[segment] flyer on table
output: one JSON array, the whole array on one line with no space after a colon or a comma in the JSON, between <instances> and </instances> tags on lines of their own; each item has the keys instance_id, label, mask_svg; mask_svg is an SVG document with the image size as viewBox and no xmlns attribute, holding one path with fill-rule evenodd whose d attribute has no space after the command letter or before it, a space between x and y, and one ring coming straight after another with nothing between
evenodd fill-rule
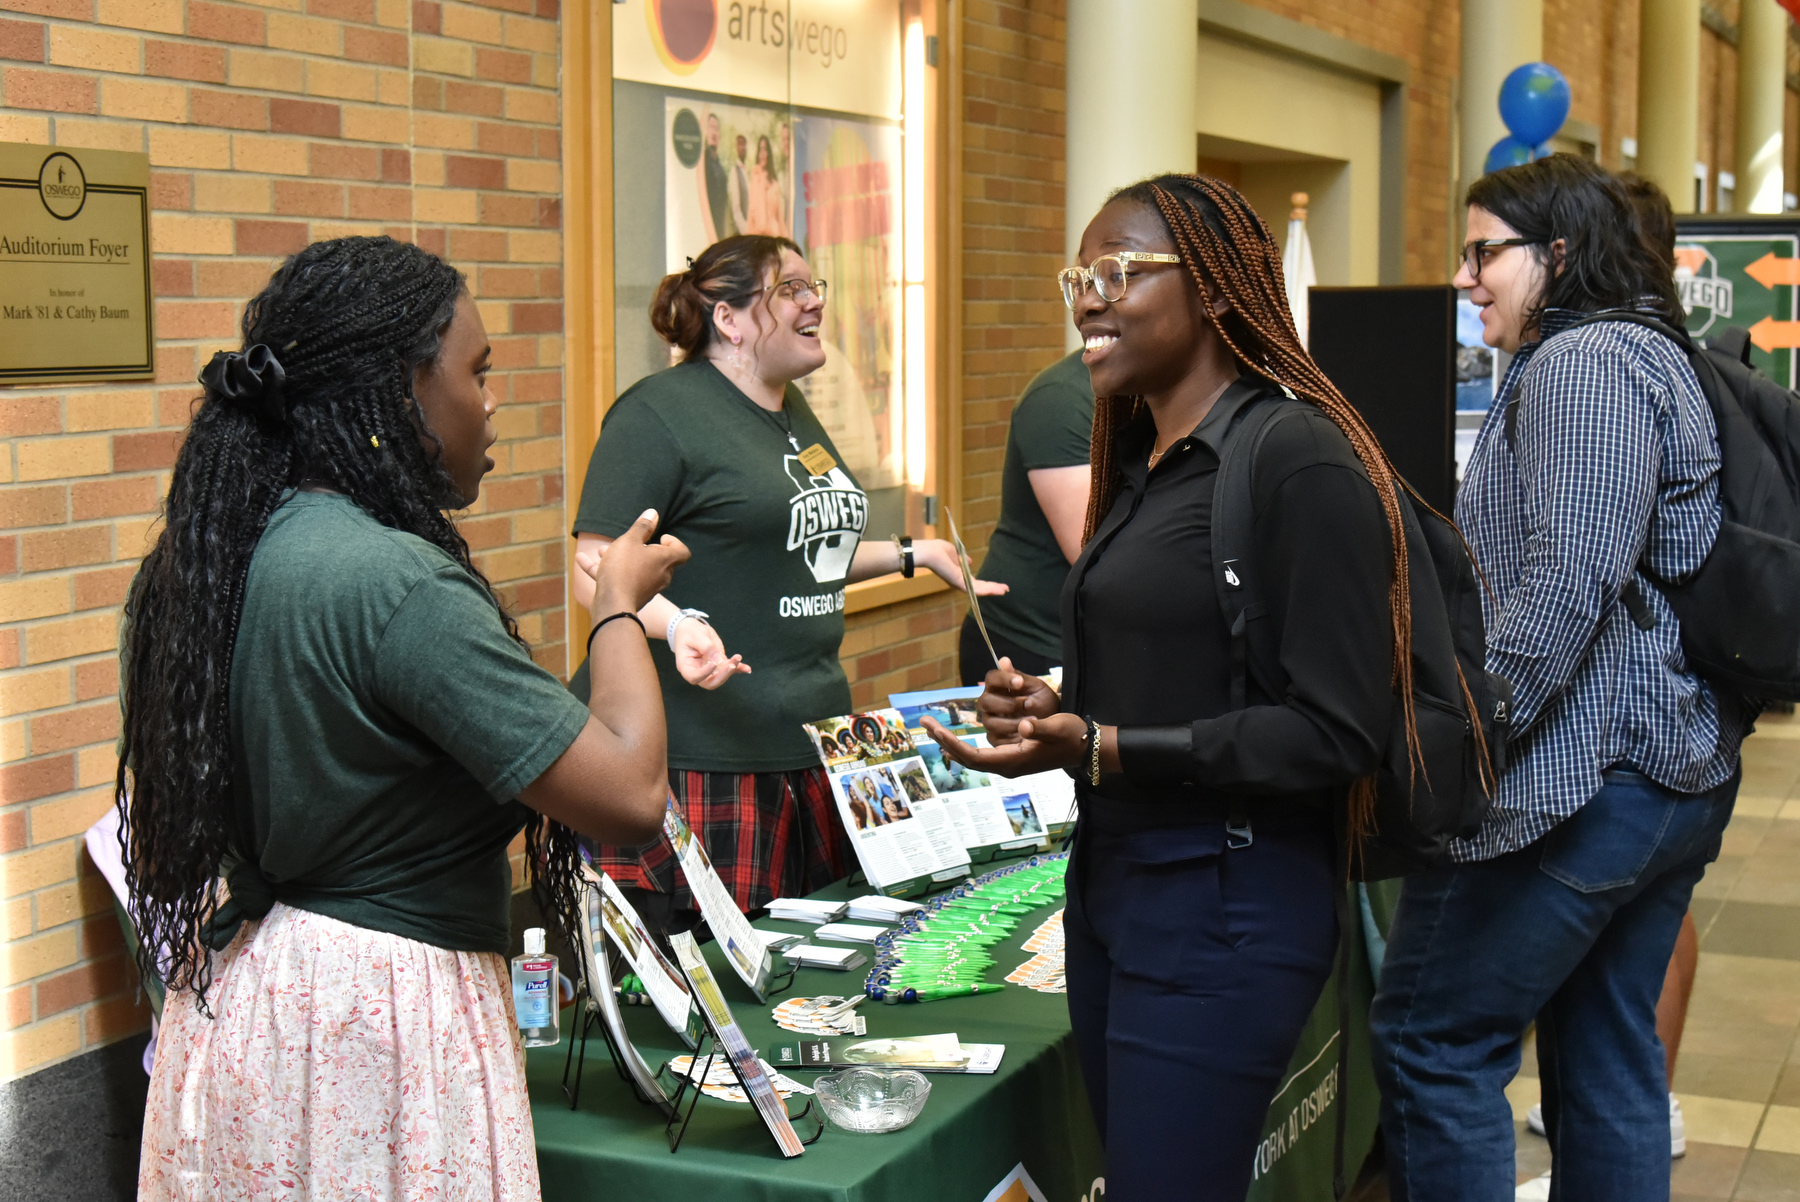
<instances>
[{"instance_id":1,"label":"flyer on table","mask_svg":"<svg viewBox=\"0 0 1800 1202\"><path fill-rule=\"evenodd\" d=\"M922 892L935 883L966 877L971 860L950 808L937 793L900 715L892 709L823 719L805 725L828 773L836 804L865 876L874 888L888 894Z\"/></svg>"}]
</instances>

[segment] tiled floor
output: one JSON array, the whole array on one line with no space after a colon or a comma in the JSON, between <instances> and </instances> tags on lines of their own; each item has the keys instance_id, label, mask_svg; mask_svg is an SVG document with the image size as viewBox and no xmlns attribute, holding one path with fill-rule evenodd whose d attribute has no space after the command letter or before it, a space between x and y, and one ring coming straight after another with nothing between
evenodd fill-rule
<instances>
[{"instance_id":1,"label":"tiled floor","mask_svg":"<svg viewBox=\"0 0 1800 1202\"><path fill-rule=\"evenodd\" d=\"M1800 1202L1800 719L1773 714L1762 719L1744 750L1744 780L1722 853L1697 889L1692 907L1700 935L1699 968L1674 1082L1687 1121L1688 1154L1671 1166L1674 1201L1733 1199L1749 1202ZM1521 1182L1549 1168L1547 1143L1525 1131L1524 1114L1539 1097L1534 1052L1527 1048L1521 1075L1508 1089L1519 1134L1518 1169Z\"/></svg>"}]
</instances>

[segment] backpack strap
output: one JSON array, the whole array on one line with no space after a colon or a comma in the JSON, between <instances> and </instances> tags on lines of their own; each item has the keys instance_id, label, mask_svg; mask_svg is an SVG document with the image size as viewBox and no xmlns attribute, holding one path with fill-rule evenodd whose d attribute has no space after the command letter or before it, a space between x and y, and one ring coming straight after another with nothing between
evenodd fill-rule
<instances>
[{"instance_id":1,"label":"backpack strap","mask_svg":"<svg viewBox=\"0 0 1800 1202\"><path fill-rule=\"evenodd\" d=\"M1234 711L1247 706L1248 652L1247 622L1260 603L1250 549L1253 538L1253 468L1265 437L1280 419L1314 407L1289 395L1257 397L1239 409L1220 447L1220 466L1215 478L1211 522L1213 570L1219 605L1230 637L1230 705ZM1228 848L1250 847L1255 837L1243 802L1234 799L1229 805L1226 826Z\"/></svg>"}]
</instances>

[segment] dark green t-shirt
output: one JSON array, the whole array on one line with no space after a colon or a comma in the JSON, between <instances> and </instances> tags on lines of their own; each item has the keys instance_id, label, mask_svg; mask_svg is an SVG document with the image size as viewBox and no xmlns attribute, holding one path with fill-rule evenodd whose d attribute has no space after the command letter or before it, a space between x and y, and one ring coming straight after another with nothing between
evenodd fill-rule
<instances>
[{"instance_id":1,"label":"dark green t-shirt","mask_svg":"<svg viewBox=\"0 0 1800 1202\"><path fill-rule=\"evenodd\" d=\"M649 507L661 514L660 532L678 536L693 553L664 594L678 606L706 611L729 653L740 654L753 671L708 692L682 680L666 642L651 639L667 714L670 767L687 770L764 772L818 765L817 754L800 724L850 711L850 690L838 656L844 632L844 585L867 518L867 499L796 387L788 386L782 415L760 408L706 360L700 358L652 375L627 390L607 413L587 474L573 531L616 538ZM801 454L818 445L836 462L817 476L801 461ZM569 687L580 698L589 692L585 663Z\"/></svg>"},{"instance_id":2,"label":"dark green t-shirt","mask_svg":"<svg viewBox=\"0 0 1800 1202\"><path fill-rule=\"evenodd\" d=\"M253 556L232 667L230 699L238 811L252 816L255 860L281 902L354 924L454 950L506 952L510 925L511 878L505 848L531 813L513 799L568 748L587 722L588 711L508 636L491 598L471 575L434 544L381 525L346 497L302 491L277 508Z\"/></svg>"},{"instance_id":3,"label":"dark green t-shirt","mask_svg":"<svg viewBox=\"0 0 1800 1202\"><path fill-rule=\"evenodd\" d=\"M1057 664L1063 656L1058 602L1069 567L1028 480L1029 471L1088 464L1094 401L1089 373L1078 351L1049 366L1030 383L1012 413L1003 466L1000 513L979 577L1012 586L1007 594L982 599L982 615L988 627Z\"/></svg>"}]
</instances>

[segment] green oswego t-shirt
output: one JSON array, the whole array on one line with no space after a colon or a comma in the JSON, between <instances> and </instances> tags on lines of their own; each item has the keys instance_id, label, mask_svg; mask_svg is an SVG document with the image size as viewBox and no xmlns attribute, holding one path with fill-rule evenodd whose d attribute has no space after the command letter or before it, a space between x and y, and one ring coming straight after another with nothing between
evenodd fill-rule
<instances>
[{"instance_id":1,"label":"green oswego t-shirt","mask_svg":"<svg viewBox=\"0 0 1800 1202\"><path fill-rule=\"evenodd\" d=\"M254 859L282 903L452 950L506 952L510 925L511 877L505 849L531 813L513 799L568 749L587 721L588 711L509 636L482 585L439 548L417 537L385 527L341 495L301 492L277 508L253 556L232 668L230 701L238 811L251 817Z\"/></svg>"},{"instance_id":2,"label":"green oswego t-shirt","mask_svg":"<svg viewBox=\"0 0 1800 1202\"><path fill-rule=\"evenodd\" d=\"M1069 566L1031 487L1029 471L1088 464L1095 399L1089 374L1078 350L1046 368L1029 385L1012 413L1003 464L1000 515L979 574L983 579L1010 584L1009 593L983 599L982 612L987 626L1058 664L1062 659L1059 600Z\"/></svg>"},{"instance_id":3,"label":"green oswego t-shirt","mask_svg":"<svg viewBox=\"0 0 1800 1202\"><path fill-rule=\"evenodd\" d=\"M849 711L850 690L837 656L844 633L844 585L867 518L867 498L797 388L789 385L781 415L760 408L706 360L700 358L657 373L628 389L609 411L589 465L574 531L616 538L648 507L659 511L659 532L678 536L693 552L664 594L677 605L706 611L729 653L741 655L753 671L708 692L682 680L666 643L657 637L650 644L661 681L668 723L669 764L676 769L742 772L783 771L819 763L801 723ZM817 475L802 457L816 445L832 462ZM569 687L578 696L588 696L586 664Z\"/></svg>"}]
</instances>

